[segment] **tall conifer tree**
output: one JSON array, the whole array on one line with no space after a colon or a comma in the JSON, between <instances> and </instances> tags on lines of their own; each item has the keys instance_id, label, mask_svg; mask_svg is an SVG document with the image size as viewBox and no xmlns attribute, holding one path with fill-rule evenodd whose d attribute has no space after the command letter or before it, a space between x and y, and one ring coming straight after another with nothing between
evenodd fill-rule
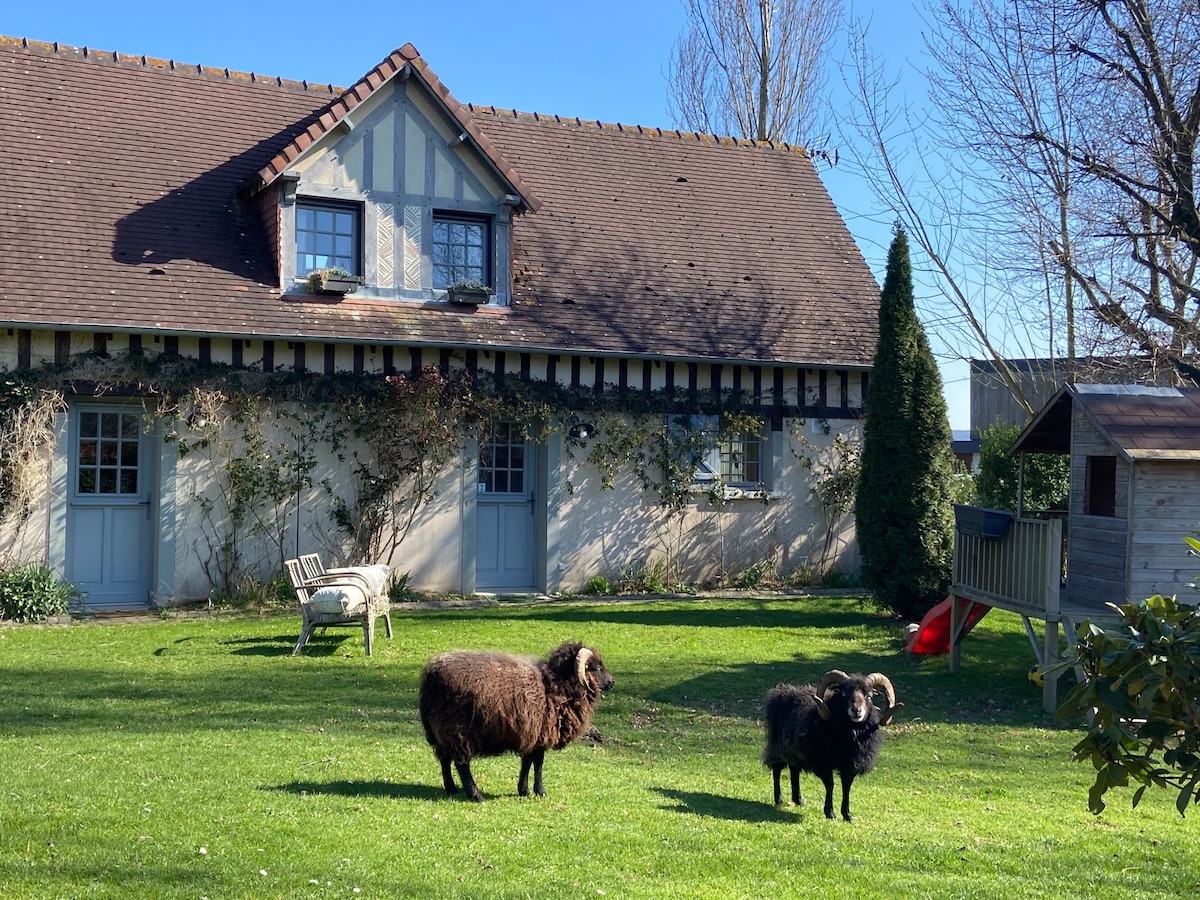
<instances>
[{"instance_id":1,"label":"tall conifer tree","mask_svg":"<svg viewBox=\"0 0 1200 900\"><path fill-rule=\"evenodd\" d=\"M939 371L915 311L908 243L905 231L898 225L889 252L879 314L879 338L868 390L862 469L856 500L857 534L864 580L879 601L903 617L918 618L946 593L950 582L953 532L951 501L951 434Z\"/></svg>"}]
</instances>

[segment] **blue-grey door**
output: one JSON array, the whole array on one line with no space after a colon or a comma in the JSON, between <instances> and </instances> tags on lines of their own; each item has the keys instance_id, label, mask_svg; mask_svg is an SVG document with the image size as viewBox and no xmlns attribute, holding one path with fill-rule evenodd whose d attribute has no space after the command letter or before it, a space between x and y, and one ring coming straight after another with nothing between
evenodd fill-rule
<instances>
[{"instance_id":1,"label":"blue-grey door","mask_svg":"<svg viewBox=\"0 0 1200 900\"><path fill-rule=\"evenodd\" d=\"M66 577L84 592L84 607L90 611L114 611L147 609L150 605L152 549L150 446L141 408L98 404L82 404L71 410L66 535Z\"/></svg>"},{"instance_id":2,"label":"blue-grey door","mask_svg":"<svg viewBox=\"0 0 1200 900\"><path fill-rule=\"evenodd\" d=\"M482 590L534 590L534 577L536 502L534 468L535 446L525 438L518 427L509 423L499 423L489 437L480 440L476 512L476 588Z\"/></svg>"}]
</instances>

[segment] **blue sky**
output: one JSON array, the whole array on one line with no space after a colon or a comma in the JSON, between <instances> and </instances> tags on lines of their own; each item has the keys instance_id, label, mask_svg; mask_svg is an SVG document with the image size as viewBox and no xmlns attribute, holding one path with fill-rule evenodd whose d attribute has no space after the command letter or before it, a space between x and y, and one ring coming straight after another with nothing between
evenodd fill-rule
<instances>
[{"instance_id":1,"label":"blue sky","mask_svg":"<svg viewBox=\"0 0 1200 900\"><path fill-rule=\"evenodd\" d=\"M8 5L0 17L0 34L343 86L349 85L394 49L411 41L459 101L644 126L670 127L665 73L672 48L686 20L682 0L608 0L598 3L545 0L401 2L355 6L305 0L271 6L213 0L205 3L169 3L162 0L114 0L104 3L47 0ZM846 166L821 169L821 176L877 278L881 280L890 232L890 216L879 214L861 179ZM909 0L857 0L855 13L872 18L871 33L887 42L875 50L895 68L922 54L920 11ZM966 364L946 359L941 363L953 428L969 428ZM836 99L844 93L836 68L828 79Z\"/></svg>"}]
</instances>

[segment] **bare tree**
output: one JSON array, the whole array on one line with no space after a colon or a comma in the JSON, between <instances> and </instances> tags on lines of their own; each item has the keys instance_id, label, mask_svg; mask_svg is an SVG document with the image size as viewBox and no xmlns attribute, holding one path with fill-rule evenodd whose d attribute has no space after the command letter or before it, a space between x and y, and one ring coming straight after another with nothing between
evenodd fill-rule
<instances>
[{"instance_id":1,"label":"bare tree","mask_svg":"<svg viewBox=\"0 0 1200 900\"><path fill-rule=\"evenodd\" d=\"M808 146L821 143L826 120L825 59L831 41L842 21L841 0L685 0L689 21L675 47L668 77L670 108L677 124L690 131L781 141Z\"/></svg>"},{"instance_id":2,"label":"bare tree","mask_svg":"<svg viewBox=\"0 0 1200 900\"><path fill-rule=\"evenodd\" d=\"M937 0L929 10L929 101L923 117L896 101L893 88L868 50L865 28L853 28L856 158L876 191L928 255L972 345L1002 363L1015 337L1071 360L1092 352L1135 353L1194 378L1200 308L1195 279L1200 243L1193 168L1200 114L1200 5L1188 0ZM968 289L967 270L982 278L991 292Z\"/></svg>"}]
</instances>

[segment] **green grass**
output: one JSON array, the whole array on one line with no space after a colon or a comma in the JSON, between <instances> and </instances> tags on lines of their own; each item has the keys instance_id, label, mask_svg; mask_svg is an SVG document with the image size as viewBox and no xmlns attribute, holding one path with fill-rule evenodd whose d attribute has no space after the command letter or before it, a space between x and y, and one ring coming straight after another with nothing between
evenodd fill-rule
<instances>
[{"instance_id":1,"label":"green grass","mask_svg":"<svg viewBox=\"0 0 1200 900\"><path fill-rule=\"evenodd\" d=\"M1117 790L1101 818L1087 812L1088 767L1068 760L1076 735L1042 717L1039 690L1025 678L1033 659L1019 619L993 612L965 642L962 673L950 677L945 658L912 660L901 651L901 623L873 616L858 600L802 600L506 605L477 611L394 613L395 639L380 636L374 657L364 658L360 630L336 629L314 639L305 657L291 657L299 617L189 619L156 624L0 628L0 894L15 898L533 897L706 898L769 897L1193 898L1200 892L1200 845L1193 820L1180 818L1169 795L1150 793L1134 811ZM436 652L453 647L496 648L542 654L566 639L581 639L600 650L617 683L595 715L603 739L547 755L545 800L516 797L517 758L481 759L473 768L488 801L480 806L445 796L416 714L416 679L422 663ZM854 785L854 824L825 821L817 779L804 775L805 807L775 809L769 775L760 765L760 698L775 682L809 680L833 667L890 674L903 702L877 770Z\"/></svg>"}]
</instances>

